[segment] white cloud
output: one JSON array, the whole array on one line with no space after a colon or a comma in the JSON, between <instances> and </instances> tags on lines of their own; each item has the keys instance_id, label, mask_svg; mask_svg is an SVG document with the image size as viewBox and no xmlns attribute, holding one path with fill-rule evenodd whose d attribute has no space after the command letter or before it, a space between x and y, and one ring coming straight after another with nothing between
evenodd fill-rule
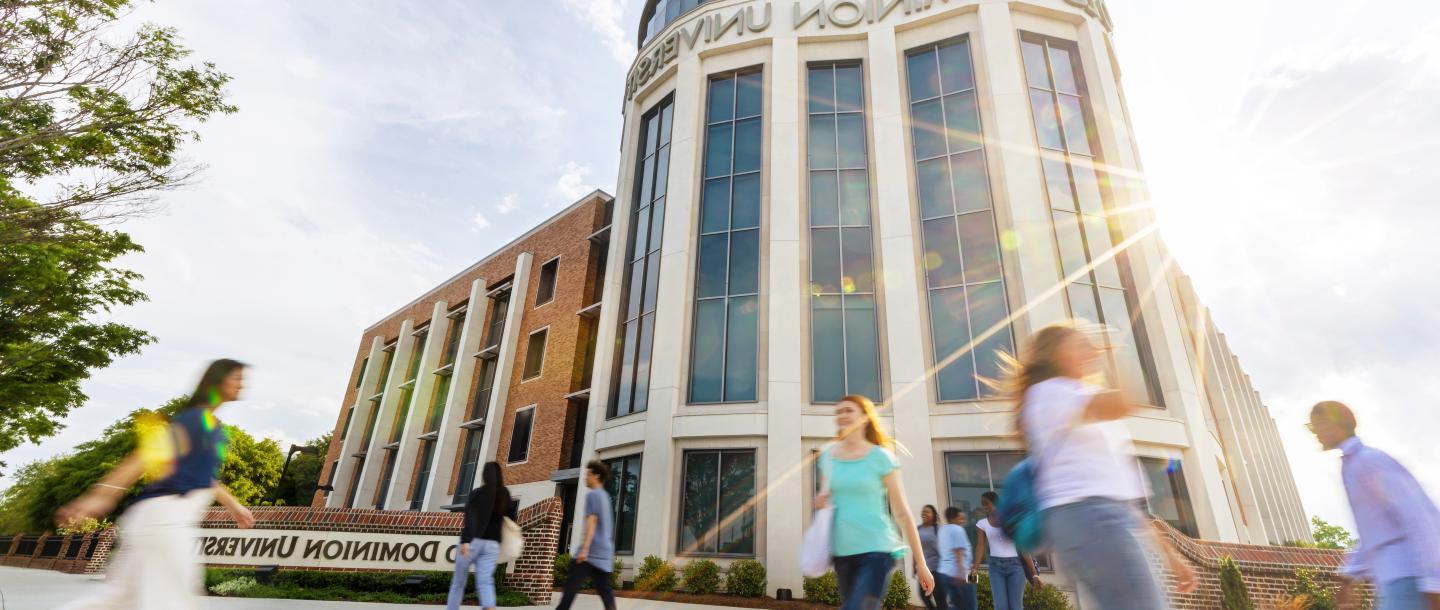
<instances>
[{"instance_id":1,"label":"white cloud","mask_svg":"<svg viewBox=\"0 0 1440 610\"><path fill-rule=\"evenodd\" d=\"M508 214L517 208L519 196L515 193L507 193L502 197L502 201L498 204L496 204L495 209L502 215Z\"/></svg>"},{"instance_id":2,"label":"white cloud","mask_svg":"<svg viewBox=\"0 0 1440 610\"><path fill-rule=\"evenodd\" d=\"M573 161L568 161L560 168L561 174L552 189L553 193L568 203L594 190L593 186L586 182L586 177L593 173L590 168L579 164Z\"/></svg>"},{"instance_id":3,"label":"white cloud","mask_svg":"<svg viewBox=\"0 0 1440 610\"><path fill-rule=\"evenodd\" d=\"M565 0L565 7L567 11L590 27L602 40L616 62L623 66L629 66L637 52L635 46L625 34L624 9L622 0Z\"/></svg>"},{"instance_id":4,"label":"white cloud","mask_svg":"<svg viewBox=\"0 0 1440 610\"><path fill-rule=\"evenodd\" d=\"M475 230L489 229L492 225L491 223L482 212L476 212L472 220Z\"/></svg>"}]
</instances>

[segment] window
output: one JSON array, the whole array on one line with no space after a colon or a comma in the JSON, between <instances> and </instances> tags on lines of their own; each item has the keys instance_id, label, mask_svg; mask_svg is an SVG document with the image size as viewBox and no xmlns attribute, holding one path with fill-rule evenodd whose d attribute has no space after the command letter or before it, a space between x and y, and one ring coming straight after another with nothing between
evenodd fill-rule
<instances>
[{"instance_id":1,"label":"window","mask_svg":"<svg viewBox=\"0 0 1440 610\"><path fill-rule=\"evenodd\" d=\"M1148 486L1147 506L1150 513L1191 537L1198 537L1198 531L1189 494L1180 460L1142 457L1137 459Z\"/></svg>"},{"instance_id":2,"label":"window","mask_svg":"<svg viewBox=\"0 0 1440 610\"><path fill-rule=\"evenodd\" d=\"M332 462L328 480L325 485L329 488L324 490L325 497L328 499L334 488L335 481L337 477L340 464L340 459L337 459Z\"/></svg>"},{"instance_id":3,"label":"window","mask_svg":"<svg viewBox=\"0 0 1440 610\"><path fill-rule=\"evenodd\" d=\"M419 455L418 470L414 486L414 492L411 498L410 509L418 511L422 509L430 475L435 442L431 439L422 439L418 449Z\"/></svg>"},{"instance_id":4,"label":"window","mask_svg":"<svg viewBox=\"0 0 1440 610\"><path fill-rule=\"evenodd\" d=\"M352 422L355 410L355 406L353 405L347 408L346 417L343 425L340 431L340 440L345 440Z\"/></svg>"},{"instance_id":5,"label":"window","mask_svg":"<svg viewBox=\"0 0 1440 610\"><path fill-rule=\"evenodd\" d=\"M350 508L355 508L355 501L365 460L363 457L357 457L352 468L351 478L347 492L345 507Z\"/></svg>"},{"instance_id":6,"label":"window","mask_svg":"<svg viewBox=\"0 0 1440 610\"><path fill-rule=\"evenodd\" d=\"M615 375L612 400L607 416L618 417L647 410L650 363L659 279L664 213L670 149L670 135L673 98L667 98L642 116L640 131L641 153L637 161L633 210L625 259L621 307L623 321L618 335L620 343L616 352Z\"/></svg>"},{"instance_id":7,"label":"window","mask_svg":"<svg viewBox=\"0 0 1440 610\"><path fill-rule=\"evenodd\" d=\"M377 395L382 393L386 388L390 371L394 356L396 344L392 343L383 349L383 358L381 367L381 374L375 387L373 393Z\"/></svg>"},{"instance_id":8,"label":"window","mask_svg":"<svg viewBox=\"0 0 1440 610\"><path fill-rule=\"evenodd\" d=\"M812 397L814 402L830 403L852 393L880 400L880 347L878 333L862 72L859 63L814 65L808 69L810 278Z\"/></svg>"},{"instance_id":9,"label":"window","mask_svg":"<svg viewBox=\"0 0 1440 610\"><path fill-rule=\"evenodd\" d=\"M406 419L414 401L415 387L423 353L427 344L428 333L426 329L421 329L413 334L414 339L411 345L411 349L405 373L405 379L400 386L401 394L396 416L393 421L388 443L395 443L399 441L404 429Z\"/></svg>"},{"instance_id":10,"label":"window","mask_svg":"<svg viewBox=\"0 0 1440 610\"><path fill-rule=\"evenodd\" d=\"M364 374L368 365L369 358L367 356L362 360L354 382L354 387L358 388L361 386Z\"/></svg>"},{"instance_id":11,"label":"window","mask_svg":"<svg viewBox=\"0 0 1440 610\"><path fill-rule=\"evenodd\" d=\"M684 453L681 526L678 553L684 555L754 555L755 518L752 503L756 495L755 452L748 450L688 451Z\"/></svg>"},{"instance_id":12,"label":"window","mask_svg":"<svg viewBox=\"0 0 1440 610\"><path fill-rule=\"evenodd\" d=\"M369 401L368 413L363 437L359 446L356 452L367 452L374 434L376 426L382 398L381 396L377 396Z\"/></svg>"},{"instance_id":13,"label":"window","mask_svg":"<svg viewBox=\"0 0 1440 610\"><path fill-rule=\"evenodd\" d=\"M548 329L542 329L531 334L528 340L522 376L522 381L538 377L542 374Z\"/></svg>"},{"instance_id":14,"label":"window","mask_svg":"<svg viewBox=\"0 0 1440 610\"><path fill-rule=\"evenodd\" d=\"M638 511L638 497L641 468L641 454L628 456L604 461L610 467L612 476L607 486L607 491L611 498L613 514L615 515L614 539L614 548L617 553L633 553Z\"/></svg>"},{"instance_id":15,"label":"window","mask_svg":"<svg viewBox=\"0 0 1440 610\"><path fill-rule=\"evenodd\" d=\"M1139 392L1142 388L1150 404L1159 405L1159 394L1147 373L1148 353L1144 353L1143 324L1129 297L1133 295L1125 253L1097 263L1122 239L1117 226L1109 221L1111 214L1105 197L1109 179L1097 154L1100 147L1094 142L1094 123L1086 97L1085 85L1074 43L1023 33L1021 43L1039 152L1039 161L1051 210L1055 238L1064 276L1077 278L1067 285L1065 294L1071 317L1101 323L1108 330L1100 340L1107 349L1107 369L1112 382Z\"/></svg>"},{"instance_id":16,"label":"window","mask_svg":"<svg viewBox=\"0 0 1440 610\"><path fill-rule=\"evenodd\" d=\"M393 478L393 474L396 463L396 449L387 449L384 452L382 467L382 476L375 506L376 509L383 510Z\"/></svg>"},{"instance_id":17,"label":"window","mask_svg":"<svg viewBox=\"0 0 1440 610\"><path fill-rule=\"evenodd\" d=\"M757 399L757 371L759 316L761 196L762 186L762 117L763 95L762 72L755 70L710 79L709 84L697 266L689 402L696 403L745 402Z\"/></svg>"},{"instance_id":18,"label":"window","mask_svg":"<svg viewBox=\"0 0 1440 610\"><path fill-rule=\"evenodd\" d=\"M558 267L559 257L558 257L543 264L540 269L539 280L536 296L536 307L550 302L554 298Z\"/></svg>"},{"instance_id":19,"label":"window","mask_svg":"<svg viewBox=\"0 0 1440 610\"><path fill-rule=\"evenodd\" d=\"M515 415L507 460L508 463L518 463L527 461L534 416L536 407L531 406L518 410Z\"/></svg>"},{"instance_id":20,"label":"window","mask_svg":"<svg viewBox=\"0 0 1440 610\"><path fill-rule=\"evenodd\" d=\"M481 360L480 369L480 376L476 396L467 417L467 421L473 421L487 416L490 399L493 390L496 367L496 360L492 359Z\"/></svg>"},{"instance_id":21,"label":"window","mask_svg":"<svg viewBox=\"0 0 1440 610\"><path fill-rule=\"evenodd\" d=\"M656 34L683 14L700 5L711 0L657 0L654 5L653 12L644 17L645 31L641 46L648 41Z\"/></svg>"},{"instance_id":22,"label":"window","mask_svg":"<svg viewBox=\"0 0 1440 610\"><path fill-rule=\"evenodd\" d=\"M390 433L387 440L387 444L397 443L401 438L412 402L413 401L413 385L402 387L401 392L400 402L393 420Z\"/></svg>"},{"instance_id":23,"label":"window","mask_svg":"<svg viewBox=\"0 0 1440 610\"><path fill-rule=\"evenodd\" d=\"M484 427L465 430L465 438L459 475L454 495L452 500L453 504L463 504L466 500L474 485L474 477L478 468L481 442L483 435Z\"/></svg>"},{"instance_id":24,"label":"window","mask_svg":"<svg viewBox=\"0 0 1440 610\"><path fill-rule=\"evenodd\" d=\"M968 41L963 39L931 45L908 52L906 58L916 184L919 209L937 395L940 402L972 400L992 393L977 378L999 378L999 351L1011 352L1013 344L995 221L990 194Z\"/></svg>"},{"instance_id":25,"label":"window","mask_svg":"<svg viewBox=\"0 0 1440 610\"><path fill-rule=\"evenodd\" d=\"M451 375L447 373L436 373L435 385L425 424L425 434L437 431L442 419L452 379Z\"/></svg>"},{"instance_id":26,"label":"window","mask_svg":"<svg viewBox=\"0 0 1440 610\"><path fill-rule=\"evenodd\" d=\"M987 491L1002 492L1004 478L1025 457L1024 453L1016 451L949 453L945 455L949 505L961 509L967 517L966 530L973 546L978 539L978 530L975 523L989 515L981 507L981 495ZM1050 569L1048 557L1040 554L1034 558L1039 568Z\"/></svg>"},{"instance_id":27,"label":"window","mask_svg":"<svg viewBox=\"0 0 1440 610\"><path fill-rule=\"evenodd\" d=\"M458 350L462 328L463 314L463 309L459 315L461 317L456 317L456 314L451 314L448 318L448 323L440 365L441 367L448 366L454 363Z\"/></svg>"},{"instance_id":28,"label":"window","mask_svg":"<svg viewBox=\"0 0 1440 610\"><path fill-rule=\"evenodd\" d=\"M498 345L503 337L508 311L510 293L507 288L491 299L490 323L487 332L484 350Z\"/></svg>"}]
</instances>

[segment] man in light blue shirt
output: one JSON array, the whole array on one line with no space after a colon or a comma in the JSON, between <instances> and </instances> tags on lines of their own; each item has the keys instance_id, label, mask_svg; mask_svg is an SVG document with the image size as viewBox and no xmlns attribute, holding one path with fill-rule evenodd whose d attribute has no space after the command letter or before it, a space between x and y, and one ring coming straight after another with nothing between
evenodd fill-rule
<instances>
[{"instance_id":1,"label":"man in light blue shirt","mask_svg":"<svg viewBox=\"0 0 1440 610\"><path fill-rule=\"evenodd\" d=\"M959 610L976 610L977 604L976 585L967 581L972 554L968 535L964 529L965 515L959 508L951 506L945 509L945 518L948 523L939 529L938 545L940 557L936 580L937 586L944 586L951 608Z\"/></svg>"},{"instance_id":2,"label":"man in light blue shirt","mask_svg":"<svg viewBox=\"0 0 1440 610\"><path fill-rule=\"evenodd\" d=\"M1358 547L1348 554L1340 571L1345 578L1337 597L1337 605L1343 610L1355 606L1354 580L1367 580L1374 583L1377 594L1376 610L1440 610L1440 512L1411 473L1385 452L1365 445L1355 436L1356 422L1353 412L1344 404L1325 400L1313 406L1308 427L1325 450L1342 450L1342 478L1355 519L1360 541Z\"/></svg>"}]
</instances>

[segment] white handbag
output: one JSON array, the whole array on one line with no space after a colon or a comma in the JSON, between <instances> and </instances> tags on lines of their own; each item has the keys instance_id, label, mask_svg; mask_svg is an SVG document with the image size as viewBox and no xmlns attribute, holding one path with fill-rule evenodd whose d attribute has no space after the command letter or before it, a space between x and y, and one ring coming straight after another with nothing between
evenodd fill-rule
<instances>
[{"instance_id":1,"label":"white handbag","mask_svg":"<svg viewBox=\"0 0 1440 610\"><path fill-rule=\"evenodd\" d=\"M501 533L497 563L508 563L516 559L521 555L524 545L524 538L520 528L516 522L508 517L505 517L502 522Z\"/></svg>"},{"instance_id":2,"label":"white handbag","mask_svg":"<svg viewBox=\"0 0 1440 610\"><path fill-rule=\"evenodd\" d=\"M832 532L835 508L832 501L828 506L815 510L810 523L803 536L800 551L800 567L803 575L812 578L824 576L830 569L832 564ZM825 475L821 493L828 493L830 489L829 475Z\"/></svg>"}]
</instances>

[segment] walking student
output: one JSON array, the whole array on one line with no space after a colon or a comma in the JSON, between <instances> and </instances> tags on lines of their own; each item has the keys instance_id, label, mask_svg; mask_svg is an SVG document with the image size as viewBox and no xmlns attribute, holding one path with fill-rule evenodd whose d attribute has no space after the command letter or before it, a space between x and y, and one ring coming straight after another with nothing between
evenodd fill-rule
<instances>
[{"instance_id":1,"label":"walking student","mask_svg":"<svg viewBox=\"0 0 1440 610\"><path fill-rule=\"evenodd\" d=\"M940 559L937 582L946 589L945 595L949 599L950 607L955 610L977 610L977 597L976 586L971 579L974 575L971 562L971 547L968 536L964 528L966 521L965 515L959 508L951 506L945 509L946 524L941 528L940 539Z\"/></svg>"},{"instance_id":2,"label":"walking student","mask_svg":"<svg viewBox=\"0 0 1440 610\"><path fill-rule=\"evenodd\" d=\"M1060 564L1072 574L1098 607L1108 610L1154 610L1169 607L1156 577L1149 568L1142 540L1152 541L1175 577L1177 592L1184 593L1194 588L1194 572L1157 534L1136 508L1144 494L1129 435L1123 420L1134 408L1117 390L1092 385L1085 380L1097 372L1101 354L1086 335L1069 324L1047 326L1034 335L1019 360L1010 365L1007 389L1017 404L1017 428L1021 432L1038 467L1036 493L1044 525Z\"/></svg>"},{"instance_id":3,"label":"walking student","mask_svg":"<svg viewBox=\"0 0 1440 610\"><path fill-rule=\"evenodd\" d=\"M1313 406L1308 427L1326 451L1338 449L1343 453L1341 469L1342 479L1354 516L1360 545L1347 555L1341 573L1345 578L1337 595L1337 606L1343 610L1356 607L1356 581L1368 581L1374 584L1377 597L1376 610L1440 610L1440 512L1409 470L1383 451L1363 444L1355 433L1357 423L1352 410L1341 402L1325 401Z\"/></svg>"},{"instance_id":4,"label":"walking student","mask_svg":"<svg viewBox=\"0 0 1440 610\"><path fill-rule=\"evenodd\" d=\"M186 405L175 414L164 433L141 434L140 446L86 492L57 511L56 522L63 527L79 520L107 516L142 474L159 469L161 477L146 486L118 521L122 541L101 592L66 606L67 610L134 609L197 609L203 583L202 569L194 549L200 519L206 509L219 500L243 530L254 524L252 513L237 501L217 479L229 447L228 432L213 413L218 407L237 398L243 386L243 363L226 359L211 362Z\"/></svg>"},{"instance_id":5,"label":"walking student","mask_svg":"<svg viewBox=\"0 0 1440 610\"><path fill-rule=\"evenodd\" d=\"M580 542L575 545L562 598L556 610L569 610L581 586L587 579L592 582L606 610L615 610L616 606L610 579L613 570L614 538L612 506L610 498L604 487L611 477L610 467L597 460L592 460L585 467L585 482L587 489L584 500L583 529Z\"/></svg>"},{"instance_id":6,"label":"walking student","mask_svg":"<svg viewBox=\"0 0 1440 610\"><path fill-rule=\"evenodd\" d=\"M921 523L918 528L918 534L927 566L938 566L940 562L940 556L938 548L938 537L940 525L940 519L937 509L932 505L926 504L921 511ZM947 606L944 587L937 586L928 594L920 594L922 602L927 610L945 610Z\"/></svg>"},{"instance_id":7,"label":"walking student","mask_svg":"<svg viewBox=\"0 0 1440 610\"><path fill-rule=\"evenodd\" d=\"M1027 574L1035 574L1031 581L1037 588L1041 586L1037 571L1030 558L1019 553L1014 544L1001 529L997 508L999 501L998 493L989 490L981 495L981 507L987 514L976 523L979 532L975 553L975 559L970 569L971 574L977 574L979 564L988 552L989 556L988 570L994 610L1022 610Z\"/></svg>"},{"instance_id":8,"label":"walking student","mask_svg":"<svg viewBox=\"0 0 1440 610\"><path fill-rule=\"evenodd\" d=\"M504 485L501 467L491 460L482 467L482 485L469 493L464 510L464 518L454 572L447 600L447 610L457 610L463 601L466 583L473 568L477 595L483 608L493 609L497 605L494 578L498 559L504 519L514 512L509 491Z\"/></svg>"},{"instance_id":9,"label":"walking student","mask_svg":"<svg viewBox=\"0 0 1440 610\"><path fill-rule=\"evenodd\" d=\"M833 503L835 508L832 541L833 562L843 603L842 610L879 610L897 561L908 549L914 561L914 570L923 593L930 594L936 584L930 572L898 472L899 465L890 450L891 442L880 427L873 403L863 396L851 395L841 399L836 407L837 440L819 457L822 475L828 482L828 492L816 495L816 508L823 508ZM898 527L891 514L900 520Z\"/></svg>"}]
</instances>

